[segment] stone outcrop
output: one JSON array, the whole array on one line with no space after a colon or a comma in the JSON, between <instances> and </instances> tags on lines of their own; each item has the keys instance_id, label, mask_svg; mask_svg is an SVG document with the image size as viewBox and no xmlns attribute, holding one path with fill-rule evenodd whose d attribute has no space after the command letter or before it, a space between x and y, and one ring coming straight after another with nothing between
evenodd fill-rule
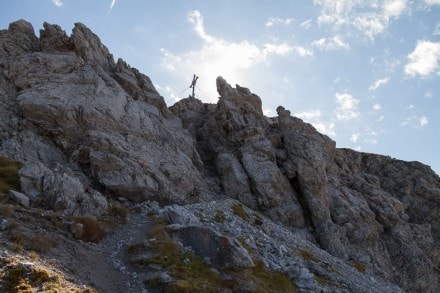
<instances>
[{"instance_id":1,"label":"stone outcrop","mask_svg":"<svg viewBox=\"0 0 440 293\"><path fill-rule=\"evenodd\" d=\"M108 212L109 202L121 199L128 207L153 199L165 207L160 215L171 222L166 231L177 241L218 268L253 267L257 259L273 270L283 272L302 289L314 292L402 292L439 292L440 240L440 178L429 167L417 162L406 162L383 156L336 148L335 142L280 106L276 118L263 116L261 99L245 87L229 85L221 76L216 81L219 97L218 104L205 104L192 97L180 101L169 108L149 78L120 59L115 62L109 51L92 31L78 22L69 37L59 26L45 23L38 39L30 22L19 20L0 32L0 155L24 162L24 167L20 170L21 192L10 196L25 207L41 207L67 215L103 215ZM238 204L243 205L248 218L232 210ZM218 210L225 215L220 221L213 218ZM322 284L316 276L324 276L329 282Z\"/></svg>"}]
</instances>

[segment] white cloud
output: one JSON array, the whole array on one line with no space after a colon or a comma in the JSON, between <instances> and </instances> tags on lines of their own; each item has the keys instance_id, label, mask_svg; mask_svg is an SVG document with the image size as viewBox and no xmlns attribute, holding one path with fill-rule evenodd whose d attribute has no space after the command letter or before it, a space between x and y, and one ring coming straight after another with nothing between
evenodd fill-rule
<instances>
[{"instance_id":1,"label":"white cloud","mask_svg":"<svg viewBox=\"0 0 440 293\"><path fill-rule=\"evenodd\" d=\"M378 144L378 140L373 138L368 138L370 139L365 139L364 142L368 144Z\"/></svg>"},{"instance_id":2,"label":"white cloud","mask_svg":"<svg viewBox=\"0 0 440 293\"><path fill-rule=\"evenodd\" d=\"M312 109L312 110L300 112L298 113L294 113L294 117L295 116L302 119L308 123L312 124L316 129L319 132L330 136L334 136L336 135L335 130L335 124L333 123L329 123L321 119L322 114L321 110L317 109Z\"/></svg>"},{"instance_id":3,"label":"white cloud","mask_svg":"<svg viewBox=\"0 0 440 293\"><path fill-rule=\"evenodd\" d=\"M390 78L388 77L384 77L386 78L376 80L376 81L371 84L369 88L369 91L373 91L380 87L381 86L387 84L390 80Z\"/></svg>"},{"instance_id":4,"label":"white cloud","mask_svg":"<svg viewBox=\"0 0 440 293\"><path fill-rule=\"evenodd\" d=\"M420 126L422 127L427 125L429 121L427 117L425 116L421 116L419 119Z\"/></svg>"},{"instance_id":5,"label":"white cloud","mask_svg":"<svg viewBox=\"0 0 440 293\"><path fill-rule=\"evenodd\" d=\"M412 115L408 117L403 121L400 124L400 126L410 126L414 128L422 127L426 126L429 122L429 121L428 117L424 116L421 116L419 118L416 114L412 114Z\"/></svg>"},{"instance_id":6,"label":"white cloud","mask_svg":"<svg viewBox=\"0 0 440 293\"><path fill-rule=\"evenodd\" d=\"M409 62L405 66L405 73L411 77L419 75L423 78L427 77L434 73L439 68L440 58L440 42L418 41L416 47L414 51L408 55Z\"/></svg>"},{"instance_id":7,"label":"white cloud","mask_svg":"<svg viewBox=\"0 0 440 293\"><path fill-rule=\"evenodd\" d=\"M307 30L311 27L312 23L312 19L309 19L305 21L300 24L299 26L304 29Z\"/></svg>"},{"instance_id":8,"label":"white cloud","mask_svg":"<svg viewBox=\"0 0 440 293\"><path fill-rule=\"evenodd\" d=\"M357 143L358 140L360 135L359 133L353 133L350 138L350 141L354 142L352 143Z\"/></svg>"},{"instance_id":9,"label":"white cloud","mask_svg":"<svg viewBox=\"0 0 440 293\"><path fill-rule=\"evenodd\" d=\"M63 4L61 0L52 0L53 4L57 6L58 7L64 6L63 5Z\"/></svg>"},{"instance_id":10,"label":"white cloud","mask_svg":"<svg viewBox=\"0 0 440 293\"><path fill-rule=\"evenodd\" d=\"M249 74L246 74L251 67L259 64L263 64L270 58L274 56L283 56L295 54L302 57L311 56L313 52L303 47L291 45L287 43L268 43L261 45L254 44L246 40L238 42L232 42L215 37L205 31L203 17L199 11L195 10L188 13L187 18L192 25L199 38L203 41L201 48L178 55L162 48L163 59L161 64L163 68L189 83L189 78L195 73L200 76L198 84L210 97L217 97L215 86L215 80L217 76L221 75L232 84L239 81L244 87L249 80Z\"/></svg>"},{"instance_id":11,"label":"white cloud","mask_svg":"<svg viewBox=\"0 0 440 293\"><path fill-rule=\"evenodd\" d=\"M376 110L376 111L381 109L381 105L377 103L376 102L373 106L373 109Z\"/></svg>"},{"instance_id":12,"label":"white cloud","mask_svg":"<svg viewBox=\"0 0 440 293\"><path fill-rule=\"evenodd\" d=\"M301 113L296 113L293 115L304 120L309 121L313 119L315 119L320 118L322 114L320 109L314 109L313 110L300 112Z\"/></svg>"},{"instance_id":13,"label":"white cloud","mask_svg":"<svg viewBox=\"0 0 440 293\"><path fill-rule=\"evenodd\" d=\"M390 24L393 19L397 19L405 10L407 6L407 0L386 0L382 1L360 0L314 0L314 5L321 7L321 13L318 19L318 25L329 25L337 29L340 29L344 27L354 29L359 31L371 39L374 39L375 36L384 32Z\"/></svg>"},{"instance_id":14,"label":"white cloud","mask_svg":"<svg viewBox=\"0 0 440 293\"><path fill-rule=\"evenodd\" d=\"M436 5L440 5L440 0L424 0L424 2L428 5L432 6Z\"/></svg>"},{"instance_id":15,"label":"white cloud","mask_svg":"<svg viewBox=\"0 0 440 293\"><path fill-rule=\"evenodd\" d=\"M342 37L339 35L337 35L332 38L322 38L318 40L312 42L312 46L313 46L321 50L331 50L346 49L350 49L350 45L344 41Z\"/></svg>"},{"instance_id":16,"label":"white cloud","mask_svg":"<svg viewBox=\"0 0 440 293\"><path fill-rule=\"evenodd\" d=\"M315 122L310 122L315 128L318 132L331 136L336 136L335 128L335 124L333 123L327 123L323 121L313 121Z\"/></svg>"},{"instance_id":17,"label":"white cloud","mask_svg":"<svg viewBox=\"0 0 440 293\"><path fill-rule=\"evenodd\" d=\"M273 111L270 109L263 109L263 114L268 117L272 117L273 115Z\"/></svg>"},{"instance_id":18,"label":"white cloud","mask_svg":"<svg viewBox=\"0 0 440 293\"><path fill-rule=\"evenodd\" d=\"M347 121L356 118L360 115L357 108L359 101L353 97L353 96L347 93L336 93L335 96L335 100L337 105L336 112L336 118L339 120Z\"/></svg>"},{"instance_id":19,"label":"white cloud","mask_svg":"<svg viewBox=\"0 0 440 293\"><path fill-rule=\"evenodd\" d=\"M277 18L270 17L265 24L266 27L272 27L272 26L280 24L281 25L288 26L293 22L293 18L282 19L277 17Z\"/></svg>"},{"instance_id":20,"label":"white cloud","mask_svg":"<svg viewBox=\"0 0 440 293\"><path fill-rule=\"evenodd\" d=\"M116 0L112 0L112 1L109 7L109 10L112 10L116 2Z\"/></svg>"},{"instance_id":21,"label":"white cloud","mask_svg":"<svg viewBox=\"0 0 440 293\"><path fill-rule=\"evenodd\" d=\"M405 120L400 123L400 126L410 126L414 128L417 128L426 126L429 122L429 120L427 116L421 115L423 116L418 116L416 113L416 107L411 104L405 107L405 111L410 113L408 117Z\"/></svg>"}]
</instances>

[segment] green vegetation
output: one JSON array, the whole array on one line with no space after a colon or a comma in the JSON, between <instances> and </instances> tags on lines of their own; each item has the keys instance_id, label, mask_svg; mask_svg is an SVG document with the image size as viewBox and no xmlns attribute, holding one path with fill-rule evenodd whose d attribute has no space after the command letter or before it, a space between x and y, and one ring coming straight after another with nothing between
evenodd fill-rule
<instances>
[{"instance_id":1,"label":"green vegetation","mask_svg":"<svg viewBox=\"0 0 440 293\"><path fill-rule=\"evenodd\" d=\"M302 250L299 250L299 254L304 260L309 261L318 262L318 260L315 255L314 255L310 252L304 249L300 249Z\"/></svg>"},{"instance_id":2,"label":"green vegetation","mask_svg":"<svg viewBox=\"0 0 440 293\"><path fill-rule=\"evenodd\" d=\"M366 269L366 267L364 263L359 261L355 261L353 265L359 272L364 273Z\"/></svg>"},{"instance_id":3,"label":"green vegetation","mask_svg":"<svg viewBox=\"0 0 440 293\"><path fill-rule=\"evenodd\" d=\"M49 252L52 248L56 246L56 244L53 239L47 236L37 235L33 236L28 242L26 246L27 249L32 250L36 252L45 253Z\"/></svg>"},{"instance_id":4,"label":"green vegetation","mask_svg":"<svg viewBox=\"0 0 440 293\"><path fill-rule=\"evenodd\" d=\"M254 225L259 226L261 226L263 223L263 219L260 214L256 213L253 214L255 218L254 223Z\"/></svg>"},{"instance_id":5,"label":"green vegetation","mask_svg":"<svg viewBox=\"0 0 440 293\"><path fill-rule=\"evenodd\" d=\"M233 209L234 214L240 217L245 221L249 221L250 219L249 215L246 212L242 204L236 204L232 206L232 211Z\"/></svg>"},{"instance_id":6,"label":"green vegetation","mask_svg":"<svg viewBox=\"0 0 440 293\"><path fill-rule=\"evenodd\" d=\"M168 273L172 280L170 283L163 283L159 278L150 280L149 284L157 287L166 292L224 292L225 290L232 292L297 292L297 288L285 274L268 270L261 261L256 262L256 267L249 269L242 269L238 268L230 269L224 269L219 272L213 268L208 266L202 259L192 253L185 253L181 251L177 243L168 235L164 229L166 223L156 218L154 226L150 232L149 237L154 240L150 242L148 249L155 253L145 264L155 263L162 266L164 271ZM135 251L140 248L135 245L131 249ZM252 250L247 244L246 247L248 250Z\"/></svg>"},{"instance_id":7,"label":"green vegetation","mask_svg":"<svg viewBox=\"0 0 440 293\"><path fill-rule=\"evenodd\" d=\"M118 204L112 204L109 206L108 213L112 222L117 222L126 223L127 218L128 214L128 209Z\"/></svg>"},{"instance_id":8,"label":"green vegetation","mask_svg":"<svg viewBox=\"0 0 440 293\"><path fill-rule=\"evenodd\" d=\"M0 216L7 217L12 216L14 213L13 206L8 204L0 204Z\"/></svg>"},{"instance_id":9,"label":"green vegetation","mask_svg":"<svg viewBox=\"0 0 440 293\"><path fill-rule=\"evenodd\" d=\"M162 265L167 272L175 281L168 284L161 284L160 280L150 280L150 284L160 287L167 292L218 292L218 288L221 286L219 275L210 270L208 266L198 257L191 253L182 253L178 245L164 230L165 224L164 222L156 219L154 227L149 231L149 237L156 239L150 244L150 248L156 253L153 257L149 259L149 262Z\"/></svg>"},{"instance_id":10,"label":"green vegetation","mask_svg":"<svg viewBox=\"0 0 440 293\"><path fill-rule=\"evenodd\" d=\"M101 241L104 237L104 229L102 225L96 218L97 217L89 216L77 216L72 218L72 222L75 223L81 224L83 228L80 234L81 235L77 235L78 238L84 241L97 243Z\"/></svg>"},{"instance_id":11,"label":"green vegetation","mask_svg":"<svg viewBox=\"0 0 440 293\"><path fill-rule=\"evenodd\" d=\"M252 274L250 275L250 279L257 284L258 292L298 292L297 288L288 277L284 274L280 272L271 272L264 266L263 262L259 261L260 262L256 262L256 266L252 270Z\"/></svg>"},{"instance_id":12,"label":"green vegetation","mask_svg":"<svg viewBox=\"0 0 440 293\"><path fill-rule=\"evenodd\" d=\"M2 285L3 292L26 293L40 292L45 293L57 293L61 292L84 293L97 293L97 291L91 288L83 288L85 289L73 288L67 289L61 281L62 281L61 277L55 273L51 273L47 270L43 268L34 268L29 265L24 265L11 262L2 267L3 274L0 274L0 282Z\"/></svg>"},{"instance_id":13,"label":"green vegetation","mask_svg":"<svg viewBox=\"0 0 440 293\"><path fill-rule=\"evenodd\" d=\"M18 170L23 167L23 163L8 158L6 157L0 156L0 193L4 193L10 190L15 190L20 191L20 183L19 179Z\"/></svg>"},{"instance_id":14,"label":"green vegetation","mask_svg":"<svg viewBox=\"0 0 440 293\"><path fill-rule=\"evenodd\" d=\"M223 223L226 219L224 212L220 210L216 210L214 217L214 221L219 223Z\"/></svg>"}]
</instances>

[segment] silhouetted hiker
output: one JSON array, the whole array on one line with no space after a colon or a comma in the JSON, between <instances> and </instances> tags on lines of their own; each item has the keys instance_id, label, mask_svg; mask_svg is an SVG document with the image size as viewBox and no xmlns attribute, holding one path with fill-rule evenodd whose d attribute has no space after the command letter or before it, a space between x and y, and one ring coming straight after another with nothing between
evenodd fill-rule
<instances>
[{"instance_id":1,"label":"silhouetted hiker","mask_svg":"<svg viewBox=\"0 0 440 293\"><path fill-rule=\"evenodd\" d=\"M194 74L193 77L193 79L191 83L190 88L192 88L192 97L195 97L194 92L196 84L197 81L199 77Z\"/></svg>"}]
</instances>

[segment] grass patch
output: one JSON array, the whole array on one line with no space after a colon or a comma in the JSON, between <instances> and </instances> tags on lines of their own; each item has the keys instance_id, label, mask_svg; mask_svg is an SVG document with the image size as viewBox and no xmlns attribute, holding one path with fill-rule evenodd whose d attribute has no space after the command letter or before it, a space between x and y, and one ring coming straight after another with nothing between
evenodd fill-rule
<instances>
[{"instance_id":1,"label":"grass patch","mask_svg":"<svg viewBox=\"0 0 440 293\"><path fill-rule=\"evenodd\" d=\"M155 224L149 233L150 238L155 240L150 242L149 247L155 254L147 262L161 265L168 274L173 278L172 282L163 285L159 279L153 279L149 281L150 284L158 287L166 292L218 292L221 285L219 275L211 271L207 265L198 257L192 253L182 253L178 245L164 230L165 222L156 219Z\"/></svg>"},{"instance_id":2,"label":"grass patch","mask_svg":"<svg viewBox=\"0 0 440 293\"><path fill-rule=\"evenodd\" d=\"M13 190L20 191L20 179L18 174L18 170L24 166L21 162L13 160L3 156L0 156L0 193L8 192L8 190Z\"/></svg>"},{"instance_id":3,"label":"grass patch","mask_svg":"<svg viewBox=\"0 0 440 293\"><path fill-rule=\"evenodd\" d=\"M360 261L355 261L353 265L359 272L364 273L366 269L366 267L364 263Z\"/></svg>"},{"instance_id":4,"label":"grass patch","mask_svg":"<svg viewBox=\"0 0 440 293\"><path fill-rule=\"evenodd\" d=\"M235 215L239 216L241 218L245 221L249 221L250 219L249 215L247 213L244 208L242 204L236 204L232 206L232 209Z\"/></svg>"},{"instance_id":5,"label":"grass patch","mask_svg":"<svg viewBox=\"0 0 440 293\"><path fill-rule=\"evenodd\" d=\"M226 217L223 211L219 210L217 210L215 211L214 220L216 222L221 223L225 222L226 218Z\"/></svg>"},{"instance_id":6,"label":"grass patch","mask_svg":"<svg viewBox=\"0 0 440 293\"><path fill-rule=\"evenodd\" d=\"M14 213L13 206L8 204L0 204L0 216L7 217L9 217L13 215Z\"/></svg>"},{"instance_id":7,"label":"grass patch","mask_svg":"<svg viewBox=\"0 0 440 293\"><path fill-rule=\"evenodd\" d=\"M314 256L311 252L304 249L300 249L299 252L299 254L304 260L309 261L318 262L318 260L315 255Z\"/></svg>"},{"instance_id":8,"label":"grass patch","mask_svg":"<svg viewBox=\"0 0 440 293\"><path fill-rule=\"evenodd\" d=\"M11 258L2 267L2 272L0 275L0 281L2 292L27 293L41 292L44 293L58 293L62 292L81 293L98 293L95 289L89 287L81 288L76 287L66 288L65 284L62 282L63 280L59 274L51 272L44 268L21 264Z\"/></svg>"},{"instance_id":9,"label":"grass patch","mask_svg":"<svg viewBox=\"0 0 440 293\"><path fill-rule=\"evenodd\" d=\"M253 282L257 284L258 288L257 292L298 292L298 289L286 275L280 272L276 272L270 271L264 266L263 262L259 261L260 262L256 262L256 266L252 270L251 278Z\"/></svg>"},{"instance_id":10,"label":"grass patch","mask_svg":"<svg viewBox=\"0 0 440 293\"><path fill-rule=\"evenodd\" d=\"M32 237L28 243L26 244L27 248L36 252L45 253L49 252L50 250L56 246L56 244L54 240L47 236L43 236L37 235L33 237Z\"/></svg>"},{"instance_id":11,"label":"grass patch","mask_svg":"<svg viewBox=\"0 0 440 293\"><path fill-rule=\"evenodd\" d=\"M243 269L237 268L223 270L223 273L216 272L200 258L192 253L185 253L181 251L179 245L164 231L165 222L156 220L156 222L149 234L150 239L154 239L148 245L149 251L153 251L154 255L147 260L144 265L157 264L162 267L161 271L166 272L173 280L168 283L164 283L158 278L152 279L148 281L150 285L157 287L164 292L298 292L297 288L285 274L268 270L261 261L256 263L254 268ZM140 248L136 245L130 248L134 253ZM239 239L243 244L245 239ZM247 249L251 249L247 244Z\"/></svg>"},{"instance_id":12,"label":"grass patch","mask_svg":"<svg viewBox=\"0 0 440 293\"><path fill-rule=\"evenodd\" d=\"M117 204L111 204L108 210L108 213L111 219L116 222L126 223L126 222L128 215L128 210L127 208Z\"/></svg>"},{"instance_id":13,"label":"grass patch","mask_svg":"<svg viewBox=\"0 0 440 293\"><path fill-rule=\"evenodd\" d=\"M82 225L82 231L76 235L76 237L84 241L97 243L101 241L104 237L105 236L104 229L102 225L96 218L97 217L89 216L76 216L71 219L73 223Z\"/></svg>"}]
</instances>

